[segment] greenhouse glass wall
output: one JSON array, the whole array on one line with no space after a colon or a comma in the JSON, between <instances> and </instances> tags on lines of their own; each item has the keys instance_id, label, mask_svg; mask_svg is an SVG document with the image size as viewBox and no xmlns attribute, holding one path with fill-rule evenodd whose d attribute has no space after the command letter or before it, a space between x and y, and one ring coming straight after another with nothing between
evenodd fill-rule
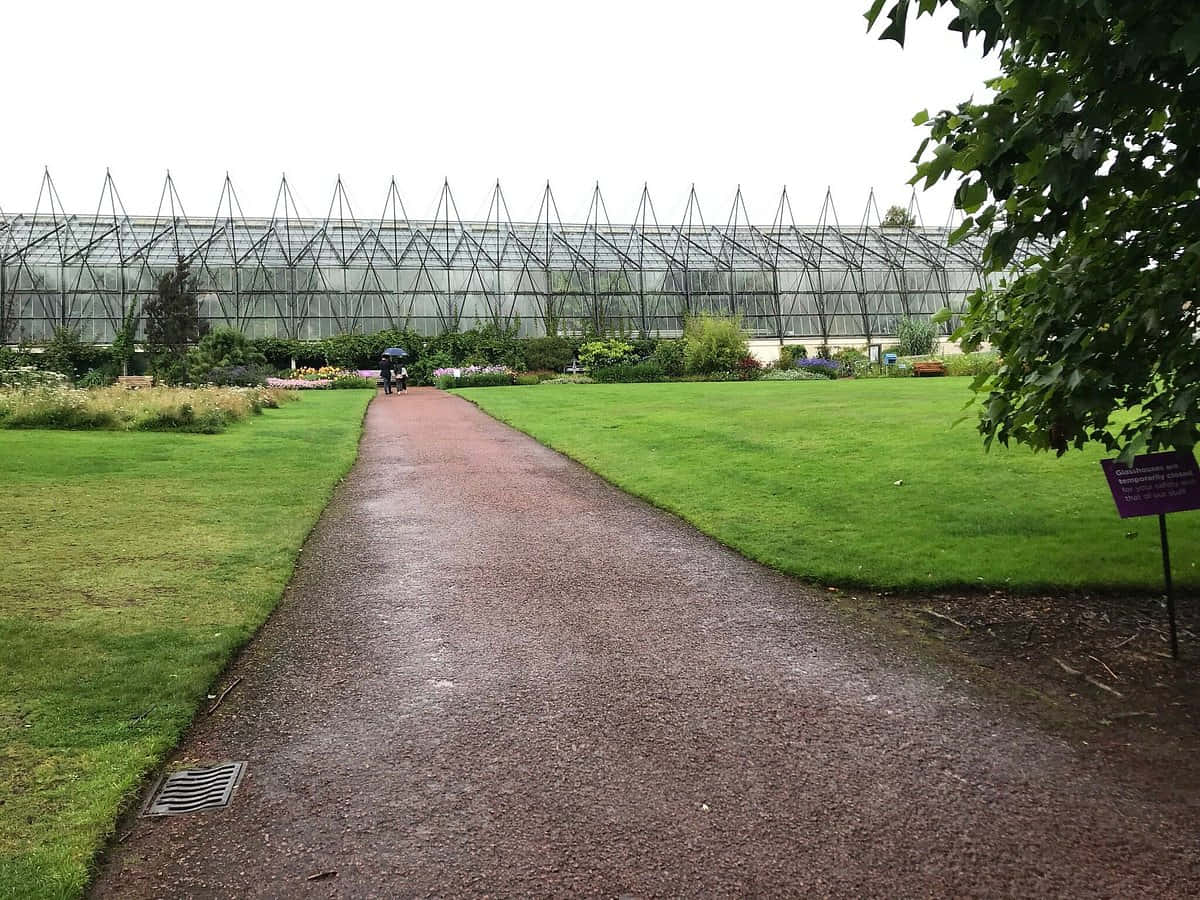
<instances>
[{"instance_id":1,"label":"greenhouse glass wall","mask_svg":"<svg viewBox=\"0 0 1200 900\"><path fill-rule=\"evenodd\" d=\"M212 326L233 326L249 335L307 339L404 327L429 335L489 324L525 335L595 333L678 336L687 315L703 312L741 316L753 337L844 344L890 337L903 317L924 317L945 307L960 311L967 295L981 285L981 242L973 238L951 246L948 227L922 226L910 201L910 225L884 227L872 196L858 226L841 225L829 194L813 224L798 225L785 189L770 225L750 224L739 188L724 224L706 224L693 189L680 224L659 224L648 189L643 191L632 224L611 224L598 186L583 222L563 223L548 184L534 222L513 222L498 183L484 221L462 221L447 182L432 218L409 219L393 180L379 217L356 218L340 178L324 218L301 217L286 178L281 182L270 218L244 217L232 182L226 177L214 216L189 217L169 175L155 216L128 215L111 176L106 176L97 210L89 214L67 213L47 172L33 213L0 215L0 343L37 344L65 326L91 342L106 343L156 288L157 279L183 260L196 277L202 317Z\"/></svg>"}]
</instances>

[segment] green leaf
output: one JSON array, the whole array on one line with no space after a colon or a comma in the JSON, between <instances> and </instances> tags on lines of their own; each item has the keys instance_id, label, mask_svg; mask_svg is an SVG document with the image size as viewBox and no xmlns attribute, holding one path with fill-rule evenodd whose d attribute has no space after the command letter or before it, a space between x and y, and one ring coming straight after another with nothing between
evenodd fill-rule
<instances>
[{"instance_id":1,"label":"green leaf","mask_svg":"<svg viewBox=\"0 0 1200 900\"><path fill-rule=\"evenodd\" d=\"M912 119L912 123L916 126L921 126L928 122L930 118L930 116L927 109L923 109L915 114Z\"/></svg>"},{"instance_id":2,"label":"green leaf","mask_svg":"<svg viewBox=\"0 0 1200 900\"><path fill-rule=\"evenodd\" d=\"M970 233L974 226L974 219L969 215L949 236L948 243L952 245L959 243Z\"/></svg>"},{"instance_id":3,"label":"green leaf","mask_svg":"<svg viewBox=\"0 0 1200 900\"><path fill-rule=\"evenodd\" d=\"M887 0L874 0L869 10L865 13L864 18L867 20L869 28L873 27L886 1Z\"/></svg>"},{"instance_id":4,"label":"green leaf","mask_svg":"<svg viewBox=\"0 0 1200 900\"><path fill-rule=\"evenodd\" d=\"M934 324L939 325L946 323L951 319L953 312L949 307L944 307L937 311L930 317L930 321Z\"/></svg>"},{"instance_id":5,"label":"green leaf","mask_svg":"<svg viewBox=\"0 0 1200 900\"><path fill-rule=\"evenodd\" d=\"M888 15L890 23L880 35L880 40L893 40L903 47L905 40L909 4L910 0L899 0Z\"/></svg>"},{"instance_id":6,"label":"green leaf","mask_svg":"<svg viewBox=\"0 0 1200 900\"><path fill-rule=\"evenodd\" d=\"M1175 31L1171 41L1171 47L1172 51L1183 53L1189 66L1195 65L1196 61L1200 58L1200 15L1196 15L1183 26Z\"/></svg>"},{"instance_id":7,"label":"green leaf","mask_svg":"<svg viewBox=\"0 0 1200 900\"><path fill-rule=\"evenodd\" d=\"M960 189L960 201L958 205L966 212L973 213L977 211L987 199L987 185L980 179Z\"/></svg>"},{"instance_id":8,"label":"green leaf","mask_svg":"<svg viewBox=\"0 0 1200 900\"><path fill-rule=\"evenodd\" d=\"M915 155L910 161L914 164L919 163L931 139L930 137L925 137L921 143Z\"/></svg>"}]
</instances>

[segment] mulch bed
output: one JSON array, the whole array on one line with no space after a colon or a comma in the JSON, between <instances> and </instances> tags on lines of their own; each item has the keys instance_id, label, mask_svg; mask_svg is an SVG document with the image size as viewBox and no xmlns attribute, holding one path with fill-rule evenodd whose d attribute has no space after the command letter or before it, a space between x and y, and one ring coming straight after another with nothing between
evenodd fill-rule
<instances>
[{"instance_id":1,"label":"mulch bed","mask_svg":"<svg viewBox=\"0 0 1200 900\"><path fill-rule=\"evenodd\" d=\"M1050 720L1086 743L1153 750L1166 739L1200 749L1200 604L1195 596L1176 597L1180 660L1171 658L1165 600L1161 597L1087 593L1016 595L1003 591L922 595L829 589L843 604L867 612L888 631L898 631L927 645L937 657L954 659L1038 717Z\"/></svg>"}]
</instances>

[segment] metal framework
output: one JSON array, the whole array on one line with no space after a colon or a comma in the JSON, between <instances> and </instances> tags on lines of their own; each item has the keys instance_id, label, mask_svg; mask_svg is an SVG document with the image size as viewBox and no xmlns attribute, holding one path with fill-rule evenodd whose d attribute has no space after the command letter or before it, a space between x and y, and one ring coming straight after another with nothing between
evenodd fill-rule
<instances>
[{"instance_id":1,"label":"metal framework","mask_svg":"<svg viewBox=\"0 0 1200 900\"><path fill-rule=\"evenodd\" d=\"M947 306L960 311L966 295L981 285L981 242L972 238L950 247L950 225L925 227L914 194L908 208L916 227L883 227L873 193L857 227L842 227L828 191L815 225L798 226L785 187L770 226L751 225L739 186L724 226L706 224L694 187L679 225L660 225L648 189L643 189L633 224L612 225L598 184L583 223L563 223L550 184L546 185L535 222L513 222L498 181L484 221L462 221L448 182L443 185L432 219L409 219L393 178L378 218L357 218L339 176L325 218L302 218L286 176L281 180L271 218L245 217L231 179L225 178L214 217L189 217L168 173L155 216L129 216L110 174L106 174L95 214L67 214L48 170L33 213L8 216L0 207L0 343L45 341L57 326L76 329L85 340L108 343L128 313L136 314L162 274L184 259L198 278L203 318L257 336L315 339L337 334L406 326L426 335L490 324L529 335L595 331L668 336L680 333L685 315L704 311L742 316L754 337L814 339L823 343L861 342L892 335L900 317L926 315Z\"/></svg>"}]
</instances>

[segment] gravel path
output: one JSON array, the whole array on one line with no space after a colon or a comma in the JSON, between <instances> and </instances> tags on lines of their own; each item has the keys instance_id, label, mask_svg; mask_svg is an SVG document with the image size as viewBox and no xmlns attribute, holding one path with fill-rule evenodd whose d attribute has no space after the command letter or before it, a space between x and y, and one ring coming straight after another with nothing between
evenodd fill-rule
<instances>
[{"instance_id":1,"label":"gravel path","mask_svg":"<svg viewBox=\"0 0 1200 900\"><path fill-rule=\"evenodd\" d=\"M233 669L244 680L212 717L201 717L174 760L248 760L248 773L228 810L138 821L93 886L96 897L371 897L491 895L734 896L1200 896L1200 800L1190 793L1155 790L970 694L970 688L856 634L824 607L820 594L750 562L452 397L429 389L373 402L359 459L305 547L297 574L281 606Z\"/></svg>"}]
</instances>

